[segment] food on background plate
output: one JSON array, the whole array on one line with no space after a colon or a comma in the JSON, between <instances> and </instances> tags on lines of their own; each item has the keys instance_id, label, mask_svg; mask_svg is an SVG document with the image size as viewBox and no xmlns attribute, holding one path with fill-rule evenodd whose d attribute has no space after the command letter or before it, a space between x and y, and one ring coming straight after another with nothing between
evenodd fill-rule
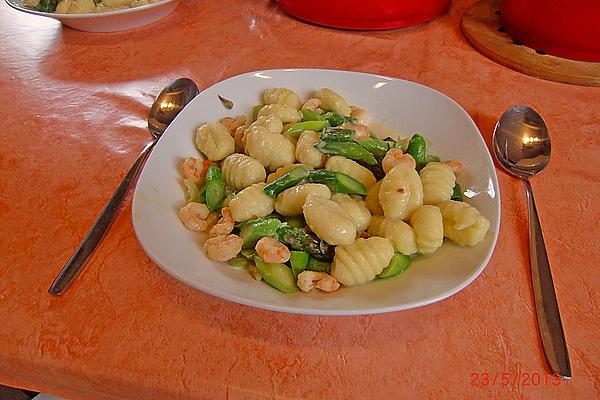
<instances>
[{"instance_id":1,"label":"food on background plate","mask_svg":"<svg viewBox=\"0 0 600 400\"><path fill-rule=\"evenodd\" d=\"M161 0L23 0L22 4L26 7L38 11L51 13L70 14L80 14L104 12L135 7L155 3Z\"/></svg>"},{"instance_id":2,"label":"food on background plate","mask_svg":"<svg viewBox=\"0 0 600 400\"><path fill-rule=\"evenodd\" d=\"M442 160L429 153L427 138L417 133L408 138L391 137L381 138L369 128L367 111L351 105L333 89L321 88L303 102L295 92L284 87L264 90L261 104L250 110L251 115L208 122L197 128L193 141L203 157L187 157L182 164L182 170L186 204L180 209L180 218L185 228L208 234L203 246L209 259L226 262L237 268L248 270L256 280L262 280L284 293L317 289L326 292L367 283L375 279L389 279L407 270L414 258L435 253L447 238L460 246L475 246L483 240L491 224L475 207L464 202L457 176L464 165L458 160Z\"/></svg>"}]
</instances>

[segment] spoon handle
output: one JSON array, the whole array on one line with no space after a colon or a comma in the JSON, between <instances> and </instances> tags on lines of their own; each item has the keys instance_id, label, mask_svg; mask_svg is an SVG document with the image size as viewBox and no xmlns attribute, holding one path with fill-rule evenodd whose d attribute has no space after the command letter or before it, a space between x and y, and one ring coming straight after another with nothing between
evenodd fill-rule
<instances>
[{"instance_id":1,"label":"spoon handle","mask_svg":"<svg viewBox=\"0 0 600 400\"><path fill-rule=\"evenodd\" d=\"M529 210L529 232L530 260L532 275L532 281L538 324L545 354L553 374L557 374L562 378L571 379L571 370L567 347L562 325L549 262L544 242L541 226L538 215L531 185L528 179L523 179L526 188Z\"/></svg>"},{"instance_id":2,"label":"spoon handle","mask_svg":"<svg viewBox=\"0 0 600 400\"><path fill-rule=\"evenodd\" d=\"M67 289L83 268L109 229L118 213L125 198L130 188L135 181L140 170L146 158L150 151L156 143L156 139L146 145L130 169L119 185L95 222L75 251L63 267L52 283L48 291L52 296L59 296Z\"/></svg>"}]
</instances>

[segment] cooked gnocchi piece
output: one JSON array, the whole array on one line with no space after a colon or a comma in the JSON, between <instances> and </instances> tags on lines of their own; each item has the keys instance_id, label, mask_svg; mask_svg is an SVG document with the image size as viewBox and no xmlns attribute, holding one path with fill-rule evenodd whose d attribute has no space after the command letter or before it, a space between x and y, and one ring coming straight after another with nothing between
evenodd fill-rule
<instances>
[{"instance_id":1,"label":"cooked gnocchi piece","mask_svg":"<svg viewBox=\"0 0 600 400\"><path fill-rule=\"evenodd\" d=\"M350 218L343 208L337 203L333 201L319 196L309 195L306 199L303 205L303 214L308 226L316 235L327 243L331 245L349 244L353 242L356 236L356 225L354 220Z\"/></svg>"},{"instance_id":2,"label":"cooked gnocchi piece","mask_svg":"<svg viewBox=\"0 0 600 400\"><path fill-rule=\"evenodd\" d=\"M302 102L299 96L295 92L290 89L286 88L273 88L265 90L263 94L263 98L264 104L278 104L291 107L298 110L302 107Z\"/></svg>"},{"instance_id":3,"label":"cooked gnocchi piece","mask_svg":"<svg viewBox=\"0 0 600 400\"><path fill-rule=\"evenodd\" d=\"M275 134L268 132L264 127L255 127L248 135L246 139L246 145L245 149L247 154L261 162L264 167L273 171L281 167L295 162L295 148L293 143L283 136L279 134Z\"/></svg>"},{"instance_id":4,"label":"cooked gnocchi piece","mask_svg":"<svg viewBox=\"0 0 600 400\"><path fill-rule=\"evenodd\" d=\"M360 237L348 245L337 246L335 250L335 254L332 265L332 274L343 286L354 286L366 283L374 279L389 263L395 251L389 241L380 237L374 236L366 239Z\"/></svg>"},{"instance_id":5,"label":"cooked gnocchi piece","mask_svg":"<svg viewBox=\"0 0 600 400\"><path fill-rule=\"evenodd\" d=\"M325 163L325 155L313 146L320 141L320 135L316 132L308 130L302 132L297 141L295 153L296 159L301 163L312 168L322 168Z\"/></svg>"},{"instance_id":6,"label":"cooked gnocchi piece","mask_svg":"<svg viewBox=\"0 0 600 400\"><path fill-rule=\"evenodd\" d=\"M223 161L221 167L224 179L226 184L233 189L240 190L245 188L255 183L265 182L266 172L264 166L257 160L244 154L235 153L226 157Z\"/></svg>"},{"instance_id":7,"label":"cooked gnocchi piece","mask_svg":"<svg viewBox=\"0 0 600 400\"><path fill-rule=\"evenodd\" d=\"M229 206L232 216L235 221L241 222L253 219L264 217L268 215L274 211L274 199L263 192L265 183L256 183L242 190L229 202Z\"/></svg>"},{"instance_id":8,"label":"cooked gnocchi piece","mask_svg":"<svg viewBox=\"0 0 600 400\"><path fill-rule=\"evenodd\" d=\"M280 193L275 200L275 210L280 214L284 216L297 216L303 214L303 206L306 200L309 195L321 197L327 199L331 199L331 191L326 185L314 183L306 183L289 188Z\"/></svg>"},{"instance_id":9,"label":"cooked gnocchi piece","mask_svg":"<svg viewBox=\"0 0 600 400\"><path fill-rule=\"evenodd\" d=\"M383 214L388 218L393 219L400 219L404 220L408 219L414 210L423 204L423 190L421 180L417 172L413 169L404 165L398 165L384 176L378 196L379 201L383 210Z\"/></svg>"},{"instance_id":10,"label":"cooked gnocchi piece","mask_svg":"<svg viewBox=\"0 0 600 400\"><path fill-rule=\"evenodd\" d=\"M419 173L423 187L423 204L435 205L444 201L450 200L456 182L456 178L451 167L443 163L437 162L429 162Z\"/></svg>"},{"instance_id":11,"label":"cooked gnocchi piece","mask_svg":"<svg viewBox=\"0 0 600 400\"><path fill-rule=\"evenodd\" d=\"M332 111L340 114L344 116L350 116L352 111L350 107L344 98L336 92L331 89L327 88L322 88L315 92L314 98L320 101L320 106L323 110L328 111Z\"/></svg>"},{"instance_id":12,"label":"cooked gnocchi piece","mask_svg":"<svg viewBox=\"0 0 600 400\"><path fill-rule=\"evenodd\" d=\"M390 241L395 251L407 255L412 255L418 252L415 232L411 226L405 222L399 219L388 219L382 216L373 216L368 229L370 235L384 237Z\"/></svg>"},{"instance_id":13,"label":"cooked gnocchi piece","mask_svg":"<svg viewBox=\"0 0 600 400\"><path fill-rule=\"evenodd\" d=\"M438 248L442 246L444 235L443 223L441 211L438 207L430 205L423 205L414 210L410 217L410 226L414 229L416 243L418 252L422 254L433 254Z\"/></svg>"},{"instance_id":14,"label":"cooked gnocchi piece","mask_svg":"<svg viewBox=\"0 0 600 400\"><path fill-rule=\"evenodd\" d=\"M341 193L336 193L331 196L331 200L340 205L346 212L354 221L356 225L356 229L358 232L365 231L369 226L371 219L371 214L367 208L363 200L354 199L347 194Z\"/></svg>"},{"instance_id":15,"label":"cooked gnocchi piece","mask_svg":"<svg viewBox=\"0 0 600 400\"><path fill-rule=\"evenodd\" d=\"M464 202L450 200L439 204L443 219L444 235L456 243L462 246L475 246L483 240L490 226L490 222L475 208Z\"/></svg>"},{"instance_id":16,"label":"cooked gnocchi piece","mask_svg":"<svg viewBox=\"0 0 600 400\"><path fill-rule=\"evenodd\" d=\"M223 159L234 152L235 148L235 143L234 139L224 125L218 122L213 122L202 125L196 130L195 141L197 147L210 161L219 161Z\"/></svg>"},{"instance_id":17,"label":"cooked gnocchi piece","mask_svg":"<svg viewBox=\"0 0 600 400\"><path fill-rule=\"evenodd\" d=\"M354 178L368 188L374 185L377 181L373 173L367 168L361 165L355 161L342 156L331 156L325 164L325 169L336 172L341 172Z\"/></svg>"}]
</instances>

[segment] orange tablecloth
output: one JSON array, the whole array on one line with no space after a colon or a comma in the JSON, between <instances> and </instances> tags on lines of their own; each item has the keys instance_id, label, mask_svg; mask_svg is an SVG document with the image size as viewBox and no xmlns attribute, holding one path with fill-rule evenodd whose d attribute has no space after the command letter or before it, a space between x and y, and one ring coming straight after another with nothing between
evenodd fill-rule
<instances>
[{"instance_id":1,"label":"orange tablecloth","mask_svg":"<svg viewBox=\"0 0 600 400\"><path fill-rule=\"evenodd\" d=\"M62 27L55 21L18 13L0 4L0 135L0 382L75 399L255 399L275 398L382 399L392 398L447 399L471 398L586 399L600 398L600 254L598 221L600 214L600 89L546 82L499 66L470 47L459 31L459 20L469 1L455 1L447 15L412 29L366 33L327 29L303 23L287 16L268 0L188 1L163 21L133 31L109 34L89 34ZM537 331L529 271L526 203L522 183L499 172L502 198L501 232L495 253L483 274L464 290L442 302L413 310L373 316L331 317L289 315L245 307L201 293L171 278L149 260L134 237L129 201L85 271L63 297L53 298L46 293L50 282L86 232L149 137L145 127L148 108L160 88L177 77L190 76L202 89L220 80L247 71L284 67L338 68L387 75L419 82L448 94L469 112L489 144L496 119L511 104L528 103L544 115L553 136L553 158L546 172L532 180L540 212L571 358L574 378L555 387L548 373ZM509 385L501 383L504 372L512 376ZM486 386L483 373L491 377Z\"/></svg>"}]
</instances>

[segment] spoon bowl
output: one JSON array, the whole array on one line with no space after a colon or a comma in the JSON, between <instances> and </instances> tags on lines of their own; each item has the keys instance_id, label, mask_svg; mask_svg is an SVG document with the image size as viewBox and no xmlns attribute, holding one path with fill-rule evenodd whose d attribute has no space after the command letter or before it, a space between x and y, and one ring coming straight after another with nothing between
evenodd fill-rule
<instances>
[{"instance_id":1,"label":"spoon bowl","mask_svg":"<svg viewBox=\"0 0 600 400\"><path fill-rule=\"evenodd\" d=\"M167 127L179 113L198 93L198 89L195 83L187 78L180 78L167 85L156 98L150 110L148 120L148 128L154 139L146 145L118 187L101 213L76 250L63 267L52 283L48 291L52 296L59 296L68 288L81 271L111 226L129 190L135 181L148 155Z\"/></svg>"},{"instance_id":2,"label":"spoon bowl","mask_svg":"<svg viewBox=\"0 0 600 400\"><path fill-rule=\"evenodd\" d=\"M148 128L151 134L156 138L160 137L167 127L181 111L199 92L196 84L188 78L179 78L168 85L161 91L152 105L149 112L148 123Z\"/></svg>"},{"instance_id":3,"label":"spoon bowl","mask_svg":"<svg viewBox=\"0 0 600 400\"><path fill-rule=\"evenodd\" d=\"M549 162L551 153L551 142L547 127L541 116L534 110L527 106L513 106L502 115L496 126L494 134L494 150L499 162L508 172L521 178L527 178L541 172Z\"/></svg>"},{"instance_id":4,"label":"spoon bowl","mask_svg":"<svg viewBox=\"0 0 600 400\"><path fill-rule=\"evenodd\" d=\"M547 127L541 116L532 108L525 106L514 106L505 111L495 127L493 139L493 149L499 163L506 171L522 180L526 189L528 204L530 262L532 281L538 325L546 358L553 373L565 379L571 379L570 363L551 272L540 223L529 178L540 173L549 163L551 151L551 142Z\"/></svg>"}]
</instances>

